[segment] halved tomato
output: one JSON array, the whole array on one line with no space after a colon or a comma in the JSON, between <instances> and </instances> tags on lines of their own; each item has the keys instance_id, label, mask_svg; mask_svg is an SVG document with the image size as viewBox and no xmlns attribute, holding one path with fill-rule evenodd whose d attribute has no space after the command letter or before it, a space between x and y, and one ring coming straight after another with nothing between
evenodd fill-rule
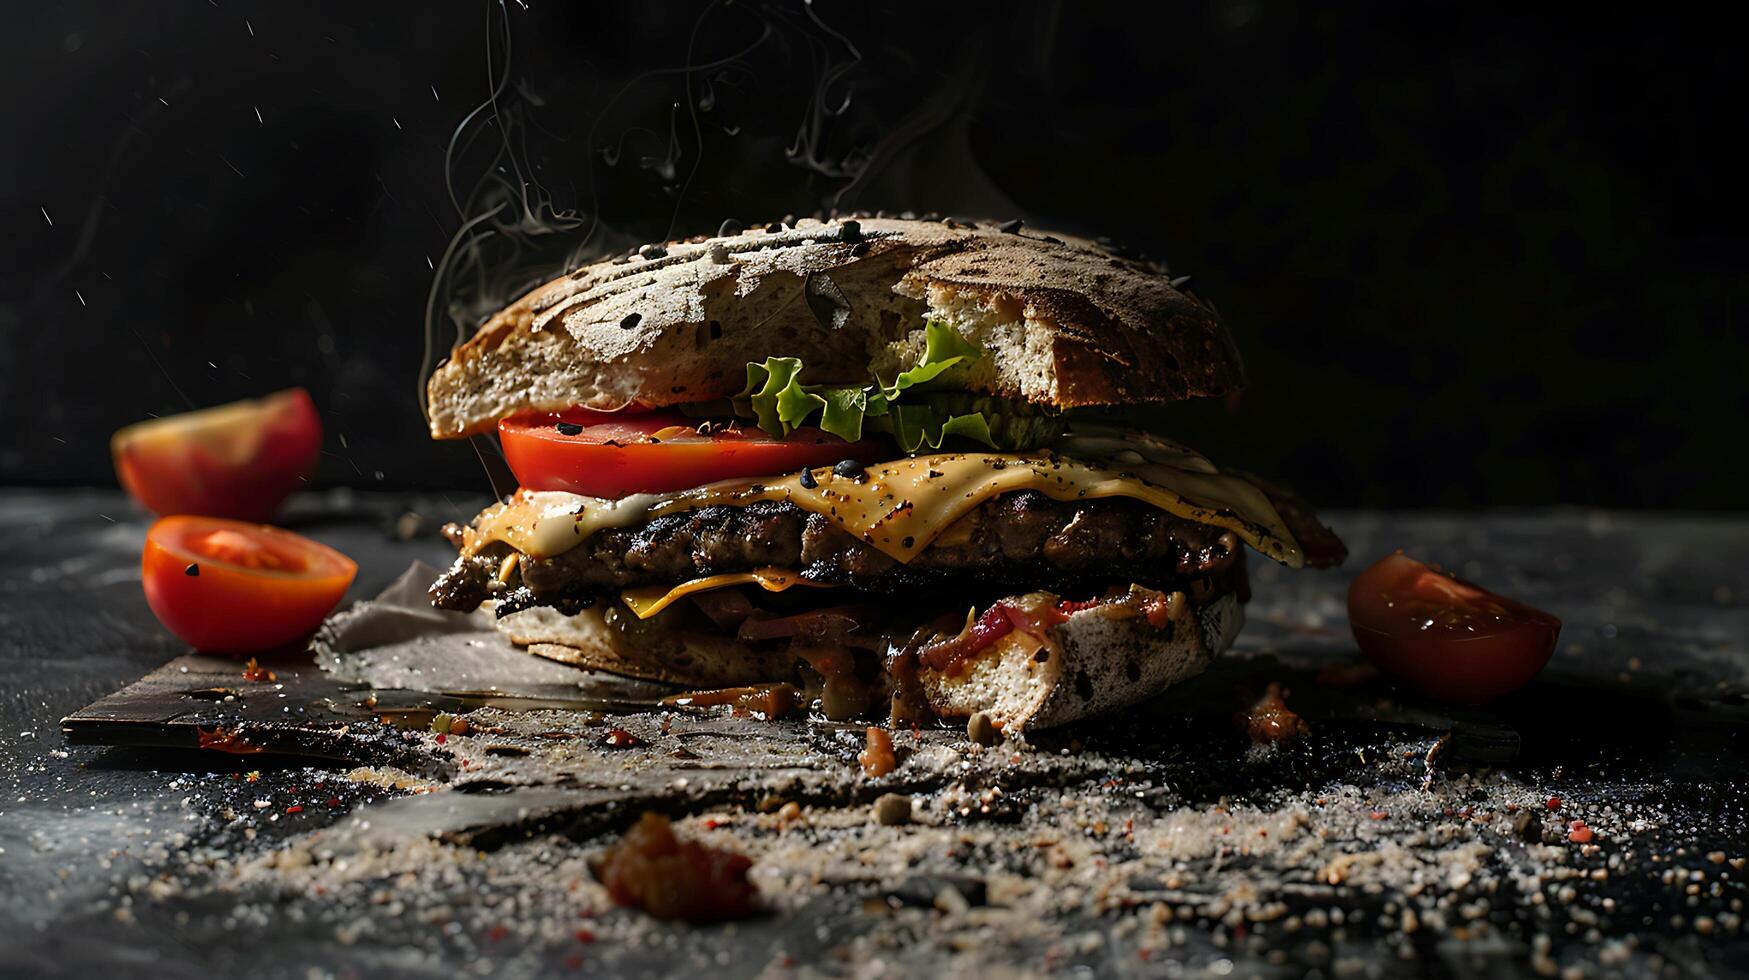
<instances>
[{"instance_id":1,"label":"halved tomato","mask_svg":"<svg viewBox=\"0 0 1749 980\"><path fill-rule=\"evenodd\" d=\"M870 439L851 443L815 429L796 429L784 440L773 439L754 426L711 424L701 433L702 420L671 412L601 412L575 408L561 413L520 416L500 421L499 431L506 459L522 487L533 490L563 491L604 498L688 489L724 479L780 475L854 458L869 463L893 454L892 448Z\"/></svg>"},{"instance_id":2,"label":"halved tomato","mask_svg":"<svg viewBox=\"0 0 1749 980\"><path fill-rule=\"evenodd\" d=\"M1358 646L1380 669L1404 684L1431 697L1462 703L1482 703L1515 690L1532 680L1552 655L1562 622L1556 617L1507 597L1493 593L1397 552L1372 565L1353 580L1348 593L1348 613Z\"/></svg>"},{"instance_id":3,"label":"halved tomato","mask_svg":"<svg viewBox=\"0 0 1749 980\"><path fill-rule=\"evenodd\" d=\"M310 636L340 600L356 574L356 563L336 550L283 529L218 518L175 516L160 519L149 529L142 559L142 580L148 604L159 620L174 634L199 650L229 653L255 653L284 647Z\"/></svg>"},{"instance_id":4,"label":"halved tomato","mask_svg":"<svg viewBox=\"0 0 1749 980\"><path fill-rule=\"evenodd\" d=\"M284 499L301 485L315 467L323 437L320 419L308 392L296 387L259 398L137 423L117 431L112 438L112 454L120 483L134 499L158 515L197 514L259 521L270 518Z\"/></svg>"}]
</instances>

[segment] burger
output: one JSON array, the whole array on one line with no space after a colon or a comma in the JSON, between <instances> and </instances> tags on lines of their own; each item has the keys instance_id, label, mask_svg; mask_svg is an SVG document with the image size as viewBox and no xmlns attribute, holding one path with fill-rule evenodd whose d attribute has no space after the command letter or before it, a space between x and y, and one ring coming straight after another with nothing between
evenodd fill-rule
<instances>
[{"instance_id":1,"label":"burger","mask_svg":"<svg viewBox=\"0 0 1749 980\"><path fill-rule=\"evenodd\" d=\"M1340 563L1344 545L1284 487L1218 467L1189 447L1135 425L1138 407L1234 393L1245 379L1235 346L1212 308L1161 268L1083 240L1006 224L866 218L787 223L655 245L581 268L526 294L458 346L427 380L427 419L435 439L496 434L520 488L447 534L460 556L430 589L436 607L470 611L488 603L502 631L534 655L701 692L780 689L829 718L882 717L905 723L984 716L1007 733L1050 727L1142 701L1201 671L1235 640L1249 595L1245 549L1292 568Z\"/></svg>"}]
</instances>

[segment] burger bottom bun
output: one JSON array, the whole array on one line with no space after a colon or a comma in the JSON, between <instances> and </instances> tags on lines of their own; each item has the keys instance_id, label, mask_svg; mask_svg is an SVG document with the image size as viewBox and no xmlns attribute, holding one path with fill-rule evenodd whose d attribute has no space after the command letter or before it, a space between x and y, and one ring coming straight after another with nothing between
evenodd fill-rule
<instances>
[{"instance_id":1,"label":"burger bottom bun","mask_svg":"<svg viewBox=\"0 0 1749 980\"><path fill-rule=\"evenodd\" d=\"M1220 595L1160 629L1141 617L1117 618L1099 609L1083 610L1038 634L1014 632L974 655L958 672L919 670L922 690L932 710L941 718L966 718L983 711L999 730L1014 733L1051 728L1140 703L1203 671L1217 655L1230 648L1243 623L1243 610L1233 595ZM503 617L498 627L534 655L580 667L697 689L732 687L794 679L796 660L781 650L760 650L733 638L699 634L665 635L648 648L629 653L621 648L641 641L619 639L596 607L568 617L549 607L534 607Z\"/></svg>"}]
</instances>

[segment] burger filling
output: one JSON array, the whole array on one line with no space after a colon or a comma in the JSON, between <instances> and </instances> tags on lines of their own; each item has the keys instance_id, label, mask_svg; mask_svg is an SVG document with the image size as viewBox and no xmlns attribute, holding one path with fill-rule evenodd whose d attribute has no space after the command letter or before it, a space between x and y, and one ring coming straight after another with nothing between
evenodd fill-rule
<instances>
[{"instance_id":1,"label":"burger filling","mask_svg":"<svg viewBox=\"0 0 1749 980\"><path fill-rule=\"evenodd\" d=\"M835 718L860 713L890 694L896 715L923 713L915 680L919 670L954 672L987 649L1028 636L1048 655L1050 627L1086 611L1175 631L1220 597L1247 598L1244 545L1290 566L1335 564L1343 546L1290 494L1260 481L1220 471L1196 453L1164 439L964 391L966 375L983 353L942 324L931 323L918 361L891 381L856 385L806 385L800 361L777 357L749 366L747 388L733 400L652 411L572 411L507 419L499 424L505 455L523 488L467 525L445 529L461 554L430 590L435 606L471 611L489 600L500 617L539 606L599 618L626 662L683 658L703 644L769 657L752 680L806 684Z\"/></svg>"}]
</instances>

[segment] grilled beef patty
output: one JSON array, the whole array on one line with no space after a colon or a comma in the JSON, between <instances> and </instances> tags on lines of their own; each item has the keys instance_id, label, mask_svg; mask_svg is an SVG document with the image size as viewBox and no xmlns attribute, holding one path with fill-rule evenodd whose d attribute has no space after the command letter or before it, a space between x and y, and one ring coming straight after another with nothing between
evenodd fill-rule
<instances>
[{"instance_id":1,"label":"grilled beef patty","mask_svg":"<svg viewBox=\"0 0 1749 980\"><path fill-rule=\"evenodd\" d=\"M1224 572L1238 557L1241 545L1234 534L1217 527L1183 520L1138 502L1115 497L1062 503L1035 491L1019 491L991 499L952 525L910 563L900 563L842 530L828 519L786 502L757 502L743 507L719 505L656 519L638 527L605 529L561 555L545 559L518 557L517 608L610 593L632 586L677 583L704 576L771 566L798 569L807 579L879 593L912 593L973 583L994 593L1140 581L1155 585L1204 579ZM510 584L494 581L506 551L462 558L432 586L431 595L439 608L472 610L485 599L512 591Z\"/></svg>"}]
</instances>

